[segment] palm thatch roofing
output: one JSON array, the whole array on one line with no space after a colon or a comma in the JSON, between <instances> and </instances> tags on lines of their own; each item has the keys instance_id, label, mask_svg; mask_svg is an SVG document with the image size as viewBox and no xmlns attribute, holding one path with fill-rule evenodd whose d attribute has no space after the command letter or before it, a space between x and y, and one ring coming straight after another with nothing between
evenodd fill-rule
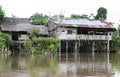
<instances>
[{"instance_id":1,"label":"palm thatch roofing","mask_svg":"<svg viewBox=\"0 0 120 77\"><path fill-rule=\"evenodd\" d=\"M1 31L6 32L16 32L20 33L25 32L23 33L28 33L33 29L38 29L39 30L39 34L44 35L48 35L48 30L46 26L44 25L34 25L30 24L30 22L28 18L4 18L2 22L0 28L1 26Z\"/></svg>"}]
</instances>

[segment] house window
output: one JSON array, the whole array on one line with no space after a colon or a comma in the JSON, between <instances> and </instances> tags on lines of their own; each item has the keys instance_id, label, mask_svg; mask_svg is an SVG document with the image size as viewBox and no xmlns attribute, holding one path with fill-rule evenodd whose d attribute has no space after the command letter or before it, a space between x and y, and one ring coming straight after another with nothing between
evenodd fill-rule
<instances>
[{"instance_id":1,"label":"house window","mask_svg":"<svg viewBox=\"0 0 120 77\"><path fill-rule=\"evenodd\" d=\"M15 32L12 32L12 40L17 41L20 39L18 38L19 36L19 34Z\"/></svg>"},{"instance_id":2,"label":"house window","mask_svg":"<svg viewBox=\"0 0 120 77\"><path fill-rule=\"evenodd\" d=\"M68 30L67 33L68 34L72 34L72 30Z\"/></svg>"}]
</instances>

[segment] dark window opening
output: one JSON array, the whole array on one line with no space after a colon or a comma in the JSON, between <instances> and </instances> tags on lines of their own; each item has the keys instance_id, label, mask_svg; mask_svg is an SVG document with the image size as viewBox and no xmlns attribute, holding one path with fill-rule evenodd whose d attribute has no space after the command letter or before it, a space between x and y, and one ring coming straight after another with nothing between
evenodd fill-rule
<instances>
[{"instance_id":1,"label":"dark window opening","mask_svg":"<svg viewBox=\"0 0 120 77\"><path fill-rule=\"evenodd\" d=\"M77 29L77 34L82 34L81 29Z\"/></svg>"},{"instance_id":2,"label":"dark window opening","mask_svg":"<svg viewBox=\"0 0 120 77\"><path fill-rule=\"evenodd\" d=\"M18 33L14 32L12 34L12 40L17 41L18 41L18 37L19 37Z\"/></svg>"},{"instance_id":3,"label":"dark window opening","mask_svg":"<svg viewBox=\"0 0 120 77\"><path fill-rule=\"evenodd\" d=\"M72 34L72 30L68 30L67 33L68 34Z\"/></svg>"},{"instance_id":4,"label":"dark window opening","mask_svg":"<svg viewBox=\"0 0 120 77\"><path fill-rule=\"evenodd\" d=\"M88 30L82 30L82 34L88 34Z\"/></svg>"}]
</instances>

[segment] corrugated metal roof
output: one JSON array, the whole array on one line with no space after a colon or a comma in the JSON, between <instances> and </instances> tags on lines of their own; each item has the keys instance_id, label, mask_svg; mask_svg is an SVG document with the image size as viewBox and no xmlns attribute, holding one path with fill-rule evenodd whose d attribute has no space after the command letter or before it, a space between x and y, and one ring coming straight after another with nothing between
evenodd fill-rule
<instances>
[{"instance_id":1,"label":"corrugated metal roof","mask_svg":"<svg viewBox=\"0 0 120 77\"><path fill-rule=\"evenodd\" d=\"M116 29L114 27L107 22L102 20L97 20L83 19L66 19L68 20L63 19L65 20L56 21L55 23L59 26L72 27L81 27L94 28L111 28Z\"/></svg>"},{"instance_id":2,"label":"corrugated metal roof","mask_svg":"<svg viewBox=\"0 0 120 77\"><path fill-rule=\"evenodd\" d=\"M87 19L82 19L78 20L72 19L74 20L61 20L61 24L77 24L90 25L106 25L106 24L97 20L95 21L96 20L92 21L91 21Z\"/></svg>"}]
</instances>

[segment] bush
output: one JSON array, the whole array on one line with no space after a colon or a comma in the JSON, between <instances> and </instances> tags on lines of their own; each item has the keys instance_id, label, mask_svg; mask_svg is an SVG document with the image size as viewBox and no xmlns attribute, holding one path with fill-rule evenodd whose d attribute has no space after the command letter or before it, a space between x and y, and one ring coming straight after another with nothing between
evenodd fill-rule
<instances>
[{"instance_id":1,"label":"bush","mask_svg":"<svg viewBox=\"0 0 120 77\"><path fill-rule=\"evenodd\" d=\"M0 51L2 51L2 50L5 46L5 41L1 36L0 39Z\"/></svg>"},{"instance_id":2,"label":"bush","mask_svg":"<svg viewBox=\"0 0 120 77\"><path fill-rule=\"evenodd\" d=\"M3 51L1 50L5 48L3 47L8 47L12 44L12 40L11 40L9 35L8 34L4 34L0 32L0 51Z\"/></svg>"},{"instance_id":3,"label":"bush","mask_svg":"<svg viewBox=\"0 0 120 77\"><path fill-rule=\"evenodd\" d=\"M32 54L34 53L41 54L42 54L47 51L53 51L51 52L55 53L57 49L60 45L60 39L48 37L47 38L45 37L34 37L32 40L32 41L28 39L27 41L26 39L26 42L24 44L25 47L29 49Z\"/></svg>"}]
</instances>

